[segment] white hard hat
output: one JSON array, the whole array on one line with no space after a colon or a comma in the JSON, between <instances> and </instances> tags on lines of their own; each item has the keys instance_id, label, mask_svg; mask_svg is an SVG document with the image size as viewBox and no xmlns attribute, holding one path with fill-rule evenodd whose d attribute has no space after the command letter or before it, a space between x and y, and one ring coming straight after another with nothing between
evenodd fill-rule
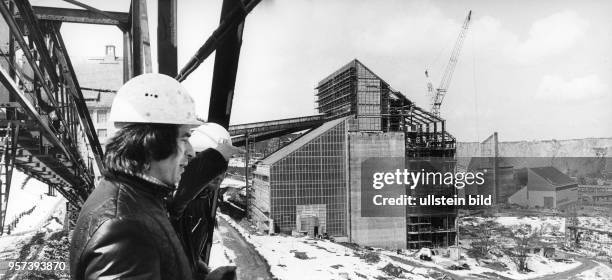
<instances>
[{"instance_id":1,"label":"white hard hat","mask_svg":"<svg viewBox=\"0 0 612 280\"><path fill-rule=\"evenodd\" d=\"M218 151L223 155L226 160L230 158L232 155L244 152L243 149L233 146L229 132L225 128L218 124L214 123L206 123L194 129L189 140L195 151L200 152L210 148L216 149Z\"/></svg>"},{"instance_id":2,"label":"white hard hat","mask_svg":"<svg viewBox=\"0 0 612 280\"><path fill-rule=\"evenodd\" d=\"M176 80L166 75L154 73L148 73L137 76L131 79L120 88L113 102L110 113L110 121L118 127L124 124L133 123L152 123L186 125L202 125L201 121L197 120L195 112L195 104L193 99L184 87Z\"/></svg>"}]
</instances>

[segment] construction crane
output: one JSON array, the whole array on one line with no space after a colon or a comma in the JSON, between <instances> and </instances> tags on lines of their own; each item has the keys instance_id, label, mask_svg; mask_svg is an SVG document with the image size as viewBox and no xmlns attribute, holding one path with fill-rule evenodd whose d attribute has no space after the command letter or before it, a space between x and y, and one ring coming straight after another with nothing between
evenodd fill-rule
<instances>
[{"instance_id":1,"label":"construction crane","mask_svg":"<svg viewBox=\"0 0 612 280\"><path fill-rule=\"evenodd\" d=\"M456 42L453 48L449 62L446 67L439 85L435 90L435 92L429 76L428 70L425 70L425 74L428 81L427 85L430 96L432 96L431 113L439 117L440 115L440 108L445 95L446 95L455 67L457 63L458 59L471 19L471 15L472 11L470 10L463 24L460 32Z\"/></svg>"}]
</instances>

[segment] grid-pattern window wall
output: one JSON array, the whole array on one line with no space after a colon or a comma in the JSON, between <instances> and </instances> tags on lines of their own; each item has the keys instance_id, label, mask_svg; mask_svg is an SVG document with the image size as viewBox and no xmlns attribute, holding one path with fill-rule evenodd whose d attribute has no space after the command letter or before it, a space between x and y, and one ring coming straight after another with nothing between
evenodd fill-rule
<instances>
[{"instance_id":1,"label":"grid-pattern window wall","mask_svg":"<svg viewBox=\"0 0 612 280\"><path fill-rule=\"evenodd\" d=\"M358 79L357 84L357 105L358 125L359 131L381 131L381 80L361 64L357 64L357 75Z\"/></svg>"},{"instance_id":2,"label":"grid-pattern window wall","mask_svg":"<svg viewBox=\"0 0 612 280\"><path fill-rule=\"evenodd\" d=\"M296 229L296 219L297 205L325 205L325 217L319 217L318 221L323 221L326 225L319 225L320 230L324 228L329 235L335 236L346 235L346 211L345 150L345 121L341 123L323 133L284 158L275 163L271 167L271 180L270 184L271 200L271 216L274 221L276 231L289 232Z\"/></svg>"}]
</instances>

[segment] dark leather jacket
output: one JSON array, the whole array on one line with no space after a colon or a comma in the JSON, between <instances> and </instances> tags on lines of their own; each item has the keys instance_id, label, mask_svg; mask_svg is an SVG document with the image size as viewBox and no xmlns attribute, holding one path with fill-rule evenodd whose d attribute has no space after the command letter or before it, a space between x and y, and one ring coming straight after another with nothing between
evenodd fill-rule
<instances>
[{"instance_id":1,"label":"dark leather jacket","mask_svg":"<svg viewBox=\"0 0 612 280\"><path fill-rule=\"evenodd\" d=\"M213 187L209 184L213 179L227 170L228 163L219 152L213 149L207 149L197 154L197 156L190 161L182 175L178 188L172 200L169 204L169 211L172 222L182 242L190 263L194 270L198 270L198 263L202 260L201 256L204 250L206 244L211 245L215 219L210 216L217 213L213 206L213 194L218 186ZM208 194L207 198L203 199L195 199L204 194Z\"/></svg>"},{"instance_id":2,"label":"dark leather jacket","mask_svg":"<svg viewBox=\"0 0 612 280\"><path fill-rule=\"evenodd\" d=\"M70 266L72 279L166 279L170 280L181 279L193 279L193 275L186 255L169 220L164 199L172 190L167 186L157 185L135 176L114 173L106 175L83 205L73 233L70 250Z\"/></svg>"},{"instance_id":3,"label":"dark leather jacket","mask_svg":"<svg viewBox=\"0 0 612 280\"><path fill-rule=\"evenodd\" d=\"M207 149L196 154L196 157L190 160L181 176L178 188L172 200L169 204L169 211L171 218L176 219L181 218L185 210L191 201L203 192L209 182L226 171L228 167L228 163L219 152L213 149Z\"/></svg>"}]
</instances>

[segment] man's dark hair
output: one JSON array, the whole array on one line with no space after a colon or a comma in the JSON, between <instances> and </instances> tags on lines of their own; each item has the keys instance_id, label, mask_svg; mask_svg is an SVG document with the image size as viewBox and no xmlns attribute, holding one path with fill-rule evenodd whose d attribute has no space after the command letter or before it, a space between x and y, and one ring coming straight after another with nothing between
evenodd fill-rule
<instances>
[{"instance_id":1,"label":"man's dark hair","mask_svg":"<svg viewBox=\"0 0 612 280\"><path fill-rule=\"evenodd\" d=\"M141 124L132 124L122 128L111 138L107 141L106 148L105 159L104 159L107 170L111 172L123 172L142 173L149 162L162 160L167 158L177 151L177 140L180 126L171 124L157 124L143 123Z\"/></svg>"}]
</instances>

